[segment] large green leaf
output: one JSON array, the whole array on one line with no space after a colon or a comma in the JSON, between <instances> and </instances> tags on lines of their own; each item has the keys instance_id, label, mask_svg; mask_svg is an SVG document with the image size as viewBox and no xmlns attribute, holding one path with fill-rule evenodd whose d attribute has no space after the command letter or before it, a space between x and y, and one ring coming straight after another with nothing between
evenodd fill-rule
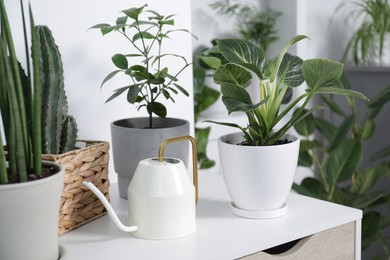
<instances>
[{"instance_id":1,"label":"large green leaf","mask_svg":"<svg viewBox=\"0 0 390 260\"><path fill-rule=\"evenodd\" d=\"M239 65L244 67L252 71L257 74L259 78L263 78L262 77L261 67L264 61L265 57L264 52L260 48L248 41L237 39L227 39L223 40L218 40L217 45L221 54L231 63Z\"/></svg>"},{"instance_id":2,"label":"large green leaf","mask_svg":"<svg viewBox=\"0 0 390 260\"><path fill-rule=\"evenodd\" d=\"M358 139L362 141L365 141L371 138L373 135L375 131L376 126L374 120L368 119L361 124L357 130L356 137Z\"/></svg>"},{"instance_id":3,"label":"large green leaf","mask_svg":"<svg viewBox=\"0 0 390 260\"><path fill-rule=\"evenodd\" d=\"M339 182L349 179L356 170L360 162L362 154L362 149L360 141L350 140L346 140L344 139L340 145L331 153L330 152L328 160L326 163L326 170L329 181L332 185L334 185Z\"/></svg>"},{"instance_id":4,"label":"large green leaf","mask_svg":"<svg viewBox=\"0 0 390 260\"><path fill-rule=\"evenodd\" d=\"M335 61L324 59L310 59L304 61L301 67L302 69L303 75L307 84L311 90L315 92L327 84L339 78L343 71L343 64Z\"/></svg>"},{"instance_id":5,"label":"large green leaf","mask_svg":"<svg viewBox=\"0 0 390 260\"><path fill-rule=\"evenodd\" d=\"M276 76L280 73L279 71L282 63L285 57L286 51L287 53L288 48L297 42L308 37L304 35L299 35L294 37L287 42L285 44L279 53L278 57L270 61L270 62L267 67L267 80L268 78L271 82L275 82ZM291 58L295 61L293 63L299 62L296 58Z\"/></svg>"},{"instance_id":6,"label":"large green leaf","mask_svg":"<svg viewBox=\"0 0 390 260\"><path fill-rule=\"evenodd\" d=\"M260 102L255 104L245 103L239 100L232 98L224 96L223 95L222 100L225 105L227 109L229 114L233 112L238 112L238 111L242 112L246 112L251 111L260 106L262 102Z\"/></svg>"},{"instance_id":7,"label":"large green leaf","mask_svg":"<svg viewBox=\"0 0 390 260\"><path fill-rule=\"evenodd\" d=\"M214 75L214 82L221 85L226 83L228 84L232 84L245 88L248 84L252 77L250 73L242 67L234 64L225 64L227 65L220 66L216 71Z\"/></svg>"},{"instance_id":8,"label":"large green leaf","mask_svg":"<svg viewBox=\"0 0 390 260\"><path fill-rule=\"evenodd\" d=\"M341 145L342 140L345 140L347 137L348 132L351 130L354 119L354 115L351 115L346 117L337 129L335 133L334 131L332 134L332 138L329 141L327 148L327 151L330 152L337 148L340 143Z\"/></svg>"},{"instance_id":9,"label":"large green leaf","mask_svg":"<svg viewBox=\"0 0 390 260\"><path fill-rule=\"evenodd\" d=\"M321 98L324 103L327 104L330 109L334 112L342 116L345 116L345 114L341 107L334 101L332 97L329 97L324 95L320 95Z\"/></svg>"},{"instance_id":10,"label":"large green leaf","mask_svg":"<svg viewBox=\"0 0 390 260\"><path fill-rule=\"evenodd\" d=\"M291 87L296 87L302 84L304 81L303 75L301 70L301 66L304 61L300 58L286 53L284 56L279 68L278 75L278 80ZM275 80L274 76L274 72L277 68L279 59L279 57L274 58L274 59L267 61L264 67L264 77L268 79L273 82Z\"/></svg>"},{"instance_id":11,"label":"large green leaf","mask_svg":"<svg viewBox=\"0 0 390 260\"><path fill-rule=\"evenodd\" d=\"M358 97L362 99L368 100L368 98L363 94L359 92L352 90L343 89L336 87L324 86L321 88L316 90L315 93L318 94L331 94L342 95L350 97Z\"/></svg>"},{"instance_id":12,"label":"large green leaf","mask_svg":"<svg viewBox=\"0 0 390 260\"><path fill-rule=\"evenodd\" d=\"M300 185L294 184L293 187L294 190L303 195L310 196L315 198L324 199L326 193L321 183L318 179L310 177L307 177L302 181Z\"/></svg>"},{"instance_id":13,"label":"large green leaf","mask_svg":"<svg viewBox=\"0 0 390 260\"><path fill-rule=\"evenodd\" d=\"M236 100L247 104L252 105L252 101L249 93L243 88L239 86L232 84L222 84L221 88L221 92L224 98L227 98Z\"/></svg>"},{"instance_id":14,"label":"large green leaf","mask_svg":"<svg viewBox=\"0 0 390 260\"><path fill-rule=\"evenodd\" d=\"M368 248L370 244L378 240L377 235L380 231L380 214L377 212L369 212L364 214L362 221L362 250L364 250Z\"/></svg>"},{"instance_id":15,"label":"large green leaf","mask_svg":"<svg viewBox=\"0 0 390 260\"><path fill-rule=\"evenodd\" d=\"M378 164L371 168L362 172L358 172L355 182L353 182L351 189L353 193L359 194L363 194L375 185L378 179L382 176L386 176L389 172L389 170L385 164Z\"/></svg>"},{"instance_id":16,"label":"large green leaf","mask_svg":"<svg viewBox=\"0 0 390 260\"><path fill-rule=\"evenodd\" d=\"M309 152L305 151L300 151L299 153L298 162L298 166L311 167L313 164L313 159Z\"/></svg>"}]
</instances>

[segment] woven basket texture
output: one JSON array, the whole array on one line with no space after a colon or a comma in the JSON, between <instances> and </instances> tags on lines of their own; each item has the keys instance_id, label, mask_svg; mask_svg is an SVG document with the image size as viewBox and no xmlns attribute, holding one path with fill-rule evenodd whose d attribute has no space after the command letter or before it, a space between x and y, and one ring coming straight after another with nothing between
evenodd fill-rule
<instances>
[{"instance_id":1,"label":"woven basket texture","mask_svg":"<svg viewBox=\"0 0 390 260\"><path fill-rule=\"evenodd\" d=\"M106 214L107 212L100 200L86 187L81 183L84 181L91 181L105 196L109 201L109 184L108 173L109 151L109 143L102 141L81 141L86 143L86 147L67 152L59 155L47 154L43 155L43 160L54 161L65 167L64 187L62 195L59 216L59 236L79 227L97 218Z\"/></svg>"}]
</instances>

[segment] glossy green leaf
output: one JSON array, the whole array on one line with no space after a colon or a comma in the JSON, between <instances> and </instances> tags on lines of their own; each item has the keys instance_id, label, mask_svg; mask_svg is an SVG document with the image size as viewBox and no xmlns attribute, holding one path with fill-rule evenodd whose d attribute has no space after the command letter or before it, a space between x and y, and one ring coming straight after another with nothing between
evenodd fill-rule
<instances>
[{"instance_id":1,"label":"glossy green leaf","mask_svg":"<svg viewBox=\"0 0 390 260\"><path fill-rule=\"evenodd\" d=\"M104 79L101 85L101 87L108 81L114 77L117 73L121 72L121 70L116 70L112 72L107 75Z\"/></svg>"},{"instance_id":2,"label":"glossy green leaf","mask_svg":"<svg viewBox=\"0 0 390 260\"><path fill-rule=\"evenodd\" d=\"M217 45L220 52L229 62L239 65L248 69L252 71L257 74L262 79L262 73L260 69L265 58L264 52L259 48L255 45L247 41L238 39L227 39L225 40L217 40Z\"/></svg>"},{"instance_id":3,"label":"glossy green leaf","mask_svg":"<svg viewBox=\"0 0 390 260\"><path fill-rule=\"evenodd\" d=\"M152 102L154 103L149 103L147 106L147 110L149 114L152 113L153 113L158 116L162 118L165 118L167 114L167 112L166 107L162 104L158 102Z\"/></svg>"},{"instance_id":4,"label":"glossy green leaf","mask_svg":"<svg viewBox=\"0 0 390 260\"><path fill-rule=\"evenodd\" d=\"M113 61L114 65L120 69L126 70L128 67L128 63L127 59L124 55L120 54L115 54L112 58L112 63Z\"/></svg>"},{"instance_id":5,"label":"glossy green leaf","mask_svg":"<svg viewBox=\"0 0 390 260\"><path fill-rule=\"evenodd\" d=\"M351 130L354 119L354 115L349 115L351 116L347 116L340 125L335 132L332 133L332 138L330 139L327 147L327 151L330 152L337 148L340 143L347 138L347 135L350 130Z\"/></svg>"},{"instance_id":6,"label":"glossy green leaf","mask_svg":"<svg viewBox=\"0 0 390 260\"><path fill-rule=\"evenodd\" d=\"M282 62L280 64L279 71L277 71L278 75L278 80L291 87L296 87L301 85L304 81L303 75L301 70L301 66L304 61L300 58L286 53L283 58ZM266 62L264 69L264 73L265 77L273 81L275 80L274 75L278 65L279 57L278 57Z\"/></svg>"},{"instance_id":7,"label":"glossy green leaf","mask_svg":"<svg viewBox=\"0 0 390 260\"><path fill-rule=\"evenodd\" d=\"M356 179L353 183L351 187L352 192L356 194L363 194L373 187L381 176L386 176L389 172L385 164L378 164L371 168L362 172L358 172Z\"/></svg>"},{"instance_id":8,"label":"glossy green leaf","mask_svg":"<svg viewBox=\"0 0 390 260\"><path fill-rule=\"evenodd\" d=\"M127 101L132 104L134 104L136 101L140 90L140 86L137 84L133 85L132 84L129 88L127 95Z\"/></svg>"},{"instance_id":9,"label":"glossy green leaf","mask_svg":"<svg viewBox=\"0 0 390 260\"><path fill-rule=\"evenodd\" d=\"M216 57L206 56L200 55L199 58L205 63L212 68L217 69L221 66L221 60Z\"/></svg>"},{"instance_id":10,"label":"glossy green leaf","mask_svg":"<svg viewBox=\"0 0 390 260\"><path fill-rule=\"evenodd\" d=\"M239 112L237 111L246 112L251 111L260 106L262 102L257 103L255 104L251 104L245 103L239 100L225 96L222 96L222 100L227 109L229 114L233 112Z\"/></svg>"},{"instance_id":11,"label":"glossy green leaf","mask_svg":"<svg viewBox=\"0 0 390 260\"><path fill-rule=\"evenodd\" d=\"M344 139L341 143L333 152L329 154L329 158L326 164L326 171L328 174L327 176L332 186L339 182L349 179L356 170L361 160L362 154L362 150L361 143L357 141L349 140Z\"/></svg>"},{"instance_id":12,"label":"glossy green leaf","mask_svg":"<svg viewBox=\"0 0 390 260\"><path fill-rule=\"evenodd\" d=\"M352 90L343 89L336 87L323 87L321 88L316 90L315 93L318 94L329 94L342 95L352 97L356 97L367 100L369 99L363 94L359 92Z\"/></svg>"},{"instance_id":13,"label":"glossy green leaf","mask_svg":"<svg viewBox=\"0 0 390 260\"><path fill-rule=\"evenodd\" d=\"M214 82L221 85L224 84L230 84L244 88L248 85L248 81L250 81L252 77L250 73L242 67L232 64L225 64L227 65L220 66L216 71L214 75Z\"/></svg>"},{"instance_id":14,"label":"glossy green leaf","mask_svg":"<svg viewBox=\"0 0 390 260\"><path fill-rule=\"evenodd\" d=\"M316 92L323 87L327 84L337 79L341 76L343 69L343 64L335 61L324 59L310 59L304 61L301 67L303 75L308 86L311 90Z\"/></svg>"},{"instance_id":15,"label":"glossy green leaf","mask_svg":"<svg viewBox=\"0 0 390 260\"><path fill-rule=\"evenodd\" d=\"M316 198L323 199L324 197L325 191L320 181L315 178L310 177L306 177L302 182L300 185L295 184L293 185L293 189L299 193L306 196L310 196Z\"/></svg>"}]
</instances>

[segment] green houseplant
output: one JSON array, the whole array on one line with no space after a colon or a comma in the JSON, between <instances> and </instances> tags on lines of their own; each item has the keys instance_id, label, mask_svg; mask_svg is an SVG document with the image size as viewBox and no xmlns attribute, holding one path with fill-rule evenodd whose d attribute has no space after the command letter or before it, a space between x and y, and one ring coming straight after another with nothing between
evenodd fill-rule
<instances>
[{"instance_id":1,"label":"green houseplant","mask_svg":"<svg viewBox=\"0 0 390 260\"><path fill-rule=\"evenodd\" d=\"M276 211L272 216L279 216L287 212L285 201L292 184L298 158L299 142L297 138L286 134L291 127L321 107L315 106L308 111L304 109L315 94L335 94L356 96L366 98L361 93L336 87L333 82L339 78L343 70L343 65L339 62L323 59L310 59L304 61L298 57L288 54L287 50L290 46L308 37L302 35L298 35L287 42L275 58L267 59L262 49L247 41L234 39L219 40L216 47L208 50L203 60L216 69L214 81L221 86L222 99L229 113L238 112L244 112L248 119L248 125L243 127L232 123L209 121L238 129L242 131L220 137L219 142L219 150L222 170L226 184L233 201L232 207L233 213L242 216L248 216L249 212L256 212L253 217L267 217L262 212ZM253 75L259 79L260 99L254 102L245 88L249 85ZM293 88L297 87L304 82L308 85L305 92L292 101ZM215 54L220 54L229 62L222 64L220 59L209 56ZM285 122L281 121L286 118L295 107L299 107ZM250 172L248 176L238 175L237 172ZM278 158L283 158L283 164L274 160ZM258 155L261 150L264 155ZM259 185L265 185L262 190ZM282 151L285 147L289 151ZM281 105L290 103L284 107ZM267 194L262 192L271 192Z\"/></svg>"},{"instance_id":2,"label":"green houseplant","mask_svg":"<svg viewBox=\"0 0 390 260\"><path fill-rule=\"evenodd\" d=\"M332 111L333 121L327 120L322 117L308 117L294 126L297 132L305 137L301 141L301 146L298 165L309 168L314 172L314 177L307 177L299 184L293 184L294 190L305 195L357 208L363 209L362 232L362 249L364 250L374 243L380 243L383 247L383 253L387 259L390 255L388 246L389 240L383 232L390 224L390 216L380 208L387 208L390 195L389 191L379 189L375 186L380 182L388 183L388 178L390 174L390 144L385 144L367 159L363 161L365 150L362 146L375 135L375 119L382 109L390 100L390 85L370 100L361 111L356 110L355 99L347 98L347 105L344 109L332 99L325 96L321 97ZM339 81L340 87L345 88L349 86L348 80ZM338 123L335 119L340 119Z\"/></svg>"},{"instance_id":3,"label":"green houseplant","mask_svg":"<svg viewBox=\"0 0 390 260\"><path fill-rule=\"evenodd\" d=\"M379 60L379 63L384 62L388 63L388 61L383 59L383 58L387 59L389 57L384 57L384 52L389 47L390 21L390 6L388 0L359 0L355 1L351 1L340 5L339 9L348 7L352 7L352 12L345 20L351 20L355 23L356 20L361 21L360 25L353 33L345 49L343 57L343 61L345 61L348 54L351 54L353 63L357 65L361 64L366 65L375 62L375 58Z\"/></svg>"},{"instance_id":4,"label":"green houseplant","mask_svg":"<svg viewBox=\"0 0 390 260\"><path fill-rule=\"evenodd\" d=\"M21 71L21 66L17 61L11 32L4 3L0 1L1 30L0 41L0 106L4 132L5 142L0 137L0 206L2 210L0 214L1 242L0 249L2 257L6 259L57 259L59 255L57 229L58 231L58 213L63 183L64 169L59 164L48 162L42 162L41 155L42 144L41 127L41 90L39 58L40 52L40 46L38 38L30 8L32 70L28 69L28 78ZM3 145L7 146L6 153ZM26 33L25 40L27 47ZM11 226L10 223L17 223Z\"/></svg>"},{"instance_id":5,"label":"green houseplant","mask_svg":"<svg viewBox=\"0 0 390 260\"><path fill-rule=\"evenodd\" d=\"M127 188L137 165L140 160L155 156L156 147L165 139L189 134L189 121L181 119L167 117L167 110L162 100L174 102L174 96L181 93L188 97L189 93L179 84L178 77L181 72L191 65L184 56L173 53L163 53L163 45L177 33L183 32L188 33L186 29L175 29L173 15L163 15L153 10L147 9L147 5L123 10L114 25L105 23L95 25L91 29L99 29L103 35L114 33L122 35L124 40L129 43L129 53L112 55L112 61L117 69L107 75L103 81L102 86L118 74L122 74L129 79L129 85L116 89L112 95L106 100L108 102L125 93L127 100L131 105L137 105L137 110L146 109L148 117L127 118L115 121L111 124L112 142L115 170L118 174L119 193L121 197L127 198ZM187 165L188 161L188 143L184 144L173 144L167 151L167 155L182 159ZM173 59L177 62L184 62L183 66L176 72L172 72L168 67L170 63L169 59Z\"/></svg>"}]
</instances>

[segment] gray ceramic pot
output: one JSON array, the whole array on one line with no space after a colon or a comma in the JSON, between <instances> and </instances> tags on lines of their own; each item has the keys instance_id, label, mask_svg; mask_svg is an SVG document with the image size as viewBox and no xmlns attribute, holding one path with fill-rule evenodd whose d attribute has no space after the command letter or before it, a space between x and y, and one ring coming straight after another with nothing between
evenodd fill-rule
<instances>
[{"instance_id":1,"label":"gray ceramic pot","mask_svg":"<svg viewBox=\"0 0 390 260\"><path fill-rule=\"evenodd\" d=\"M114 165L115 172L118 174L118 183L119 193L121 197L127 199L127 189L137 166L140 161L147 158L157 157L160 143L166 139L180 136L189 135L190 124L187 120L172 118L153 118L154 128L148 128L149 118L145 117L139 118L131 118L114 121L111 125L112 144ZM189 146L188 142L171 143L165 150L164 156L167 156L181 159L188 167Z\"/></svg>"},{"instance_id":2,"label":"gray ceramic pot","mask_svg":"<svg viewBox=\"0 0 390 260\"><path fill-rule=\"evenodd\" d=\"M58 222L60 202L64 180L64 168L56 163L48 162L44 163L55 165L60 172L49 177L38 180L21 183L0 185L0 242L0 259L24 260L26 259L37 260L55 260L59 258L58 227Z\"/></svg>"}]
</instances>

